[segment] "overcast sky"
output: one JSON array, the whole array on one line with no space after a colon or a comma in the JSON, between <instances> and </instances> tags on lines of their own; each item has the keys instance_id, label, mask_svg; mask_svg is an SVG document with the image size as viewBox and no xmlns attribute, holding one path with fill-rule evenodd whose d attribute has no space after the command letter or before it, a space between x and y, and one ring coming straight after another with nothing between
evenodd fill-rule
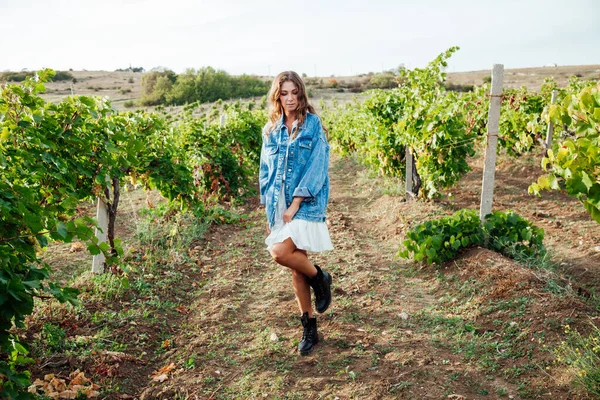
<instances>
[{"instance_id":1,"label":"overcast sky","mask_svg":"<svg viewBox=\"0 0 600 400\"><path fill-rule=\"evenodd\" d=\"M542 66L555 63L559 65L600 64L600 0L396 0L305 0L301 1L245 0L0 0L0 71L42 68L104 70L141 66L148 70L161 65L182 73L187 68L210 66L235 74L243 73L265 75L289 69L312 76L346 75L387 70L403 64L409 67L420 67L451 46L458 45L461 49L450 59L449 72L488 69L495 63L502 63L507 68Z\"/></svg>"}]
</instances>

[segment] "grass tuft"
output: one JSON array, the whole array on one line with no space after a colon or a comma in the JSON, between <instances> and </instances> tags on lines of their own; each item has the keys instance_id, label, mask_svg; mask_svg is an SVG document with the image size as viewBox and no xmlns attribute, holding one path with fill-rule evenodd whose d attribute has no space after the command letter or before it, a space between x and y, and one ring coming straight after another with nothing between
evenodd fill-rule
<instances>
[{"instance_id":1,"label":"grass tuft","mask_svg":"<svg viewBox=\"0 0 600 400\"><path fill-rule=\"evenodd\" d=\"M564 331L567 337L556 350L557 362L563 364L570 365L573 381L576 385L584 389L596 398L600 398L600 329L591 323L592 328L591 332L586 336L581 335L578 331L572 329L570 325L566 325Z\"/></svg>"}]
</instances>

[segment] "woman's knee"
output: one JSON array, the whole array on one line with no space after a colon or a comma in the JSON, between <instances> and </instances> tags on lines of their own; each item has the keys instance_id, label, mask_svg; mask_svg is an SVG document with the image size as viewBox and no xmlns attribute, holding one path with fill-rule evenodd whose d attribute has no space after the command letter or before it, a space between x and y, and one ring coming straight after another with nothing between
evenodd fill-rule
<instances>
[{"instance_id":1,"label":"woman's knee","mask_svg":"<svg viewBox=\"0 0 600 400\"><path fill-rule=\"evenodd\" d=\"M275 245L271 250L271 254L274 261L278 263L278 264L285 265L290 253L284 246L279 246Z\"/></svg>"}]
</instances>

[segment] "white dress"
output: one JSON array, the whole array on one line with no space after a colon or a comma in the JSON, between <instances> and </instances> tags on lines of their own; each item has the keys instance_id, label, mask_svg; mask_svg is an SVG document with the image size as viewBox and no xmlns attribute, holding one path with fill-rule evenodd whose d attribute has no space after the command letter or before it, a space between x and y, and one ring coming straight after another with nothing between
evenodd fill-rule
<instances>
[{"instance_id":1,"label":"white dress","mask_svg":"<svg viewBox=\"0 0 600 400\"><path fill-rule=\"evenodd\" d=\"M285 174L282 182L280 193L277 201L274 226L271 228L271 232L265 240L266 247L269 252L274 244L282 242L288 238L291 238L297 248L300 249L313 252L319 252L333 250L333 246L330 237L327 226L325 222L316 222L299 219L294 219L288 223L284 223L283 219L283 215L286 210L284 187L285 187Z\"/></svg>"},{"instance_id":2,"label":"white dress","mask_svg":"<svg viewBox=\"0 0 600 400\"><path fill-rule=\"evenodd\" d=\"M286 210L284 190L284 186L282 182L282 189L277 204L274 226L271 228L271 232L265 240L265 244L267 244L267 250L271 250L274 244L283 242L286 238L291 238L297 248L313 252L320 252L334 249L330 237L327 226L325 222L316 222L299 219L294 219L288 223L283 223L283 215Z\"/></svg>"}]
</instances>

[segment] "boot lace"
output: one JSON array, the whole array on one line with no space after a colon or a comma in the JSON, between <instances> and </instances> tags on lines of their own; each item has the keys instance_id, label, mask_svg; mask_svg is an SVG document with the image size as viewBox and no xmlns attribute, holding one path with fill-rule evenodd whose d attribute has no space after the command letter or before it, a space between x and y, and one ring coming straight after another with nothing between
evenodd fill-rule
<instances>
[{"instance_id":1,"label":"boot lace","mask_svg":"<svg viewBox=\"0 0 600 400\"><path fill-rule=\"evenodd\" d=\"M301 340L304 341L311 341L314 339L313 334L314 333L309 323L308 323L304 326L302 338Z\"/></svg>"}]
</instances>

